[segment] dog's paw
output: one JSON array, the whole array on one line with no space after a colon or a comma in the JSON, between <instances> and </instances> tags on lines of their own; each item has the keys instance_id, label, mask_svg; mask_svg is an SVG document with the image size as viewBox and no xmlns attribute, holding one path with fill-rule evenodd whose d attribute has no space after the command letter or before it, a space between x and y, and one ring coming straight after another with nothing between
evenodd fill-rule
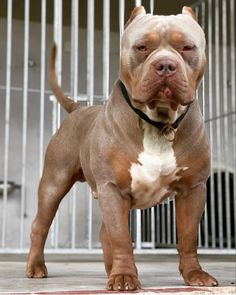
<instances>
[{"instance_id":1,"label":"dog's paw","mask_svg":"<svg viewBox=\"0 0 236 295\"><path fill-rule=\"evenodd\" d=\"M197 269L198 270L193 270L188 273L187 274L184 279L187 285L194 286L206 286L208 287L217 286L218 284L217 280L209 274L203 270Z\"/></svg>"},{"instance_id":2,"label":"dog's paw","mask_svg":"<svg viewBox=\"0 0 236 295\"><path fill-rule=\"evenodd\" d=\"M26 272L26 276L29 278L46 278L48 275L47 269L45 264L43 263L40 263L36 264L28 264Z\"/></svg>"},{"instance_id":3,"label":"dog's paw","mask_svg":"<svg viewBox=\"0 0 236 295\"><path fill-rule=\"evenodd\" d=\"M120 291L129 291L134 290L141 289L141 284L137 277L138 276L128 275L114 275L110 277L107 284L107 290Z\"/></svg>"}]
</instances>

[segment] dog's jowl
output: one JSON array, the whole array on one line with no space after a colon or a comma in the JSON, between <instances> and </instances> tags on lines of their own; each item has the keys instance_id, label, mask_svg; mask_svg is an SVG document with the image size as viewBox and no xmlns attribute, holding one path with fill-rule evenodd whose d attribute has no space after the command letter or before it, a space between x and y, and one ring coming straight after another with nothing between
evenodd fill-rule
<instances>
[{"instance_id":1,"label":"dog's jowl","mask_svg":"<svg viewBox=\"0 0 236 295\"><path fill-rule=\"evenodd\" d=\"M65 96L57 84L55 72L55 62L56 46L52 51L50 80L52 88L62 106L70 113L50 142L46 153L44 169L38 192L39 196L38 211L32 226L31 247L28 258L27 277L42 278L48 276L44 258L44 247L50 225L54 217L60 202L76 181L87 181L96 196L101 211L102 221L100 236L103 249L105 266L108 277L107 289L112 290L132 290L141 288L134 259L131 239L128 224L129 211L133 208L147 208L158 204L170 195L175 195L177 232L178 236L179 268L186 284L202 286L216 286L218 281L202 270L197 257L197 230L204 209L206 193L206 182L209 175L209 146L201 113L195 93L204 73L205 65L205 36L195 19L194 13L190 8L184 7L181 15L159 16L147 14L143 7L137 7L133 11L125 27L122 39L119 80L115 83L109 99L103 106L82 107Z\"/></svg>"}]
</instances>

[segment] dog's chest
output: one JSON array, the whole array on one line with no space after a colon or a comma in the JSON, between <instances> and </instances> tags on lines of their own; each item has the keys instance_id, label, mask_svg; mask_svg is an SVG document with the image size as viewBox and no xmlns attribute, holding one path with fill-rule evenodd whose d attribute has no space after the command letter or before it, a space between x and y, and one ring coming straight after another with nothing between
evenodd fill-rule
<instances>
[{"instance_id":1,"label":"dog's chest","mask_svg":"<svg viewBox=\"0 0 236 295\"><path fill-rule=\"evenodd\" d=\"M169 189L167 176L176 169L176 160L172 144L166 140L156 128L149 125L144 125L143 151L139 154L137 163L132 163L130 168L131 182L131 192L133 199L133 208L144 208L153 206L162 201L164 197Z\"/></svg>"}]
</instances>

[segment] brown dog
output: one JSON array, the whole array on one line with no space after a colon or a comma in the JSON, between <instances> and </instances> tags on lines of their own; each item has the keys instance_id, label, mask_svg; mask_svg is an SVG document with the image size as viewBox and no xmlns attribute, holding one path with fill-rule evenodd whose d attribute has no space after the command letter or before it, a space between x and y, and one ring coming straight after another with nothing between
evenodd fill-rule
<instances>
[{"instance_id":1,"label":"brown dog","mask_svg":"<svg viewBox=\"0 0 236 295\"><path fill-rule=\"evenodd\" d=\"M76 181L87 181L98 200L102 215L102 224L100 234L108 280L107 289L112 290L132 290L140 288L128 225L129 210L133 208L147 208L155 205L171 194L175 194L178 241L178 249L180 257L179 268L187 285L214 286L218 283L212 276L202 270L197 258L197 230L204 208L206 192L206 181L209 175L209 146L200 109L194 94L203 75L205 67L205 40L203 31L195 20L193 11L185 6L181 14L174 16L154 16L145 13L143 6L134 9L124 31L121 47L120 80L115 84L110 98L104 106L81 107L65 96L57 84L55 72L55 47L52 55L51 80L52 88L60 103L70 114L50 142L46 154L44 171L39 188L39 203L38 212L32 226L32 243L28 259L27 276L40 278L48 276L44 260L44 246L50 226L61 200Z\"/></svg>"}]
</instances>

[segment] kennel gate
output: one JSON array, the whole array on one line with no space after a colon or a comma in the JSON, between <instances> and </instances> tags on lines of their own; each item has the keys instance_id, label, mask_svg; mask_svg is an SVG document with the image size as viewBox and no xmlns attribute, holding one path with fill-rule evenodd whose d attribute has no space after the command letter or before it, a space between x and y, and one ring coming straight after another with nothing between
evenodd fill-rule
<instances>
[{"instance_id":1,"label":"kennel gate","mask_svg":"<svg viewBox=\"0 0 236 295\"><path fill-rule=\"evenodd\" d=\"M124 28L126 4L124 0L119 0L117 8L119 33L110 32L111 4L109 0L103 0L102 13L102 30L95 31L95 15L97 11L94 0L87 1L87 29L79 29L79 21L82 16L80 2L76 0L68 1L54 0L54 10L53 25L46 21L51 8L46 0L36 1L24 0L24 21L19 21L13 18L14 8L14 1L8 0L5 6L7 16L0 18L2 39L0 88L1 98L0 134L3 140L0 149L0 162L2 168L0 172L0 253L21 253L26 251L29 245L30 225L36 211L38 181L42 171L45 147L52 134L56 132L64 114L51 92L47 80L47 56L54 38L58 47L57 67L58 81L70 96L84 105L102 104L109 96L109 92L118 72L119 44L121 34ZM235 246L235 186L236 182L235 165L236 160L235 107L236 92L235 87L235 0L209 0L198 2L193 6L198 15L198 20L205 31L207 39L208 69L198 93L212 148L212 162L211 175L208 185L207 205L199 230L199 243L200 251L214 253L232 253ZM46 246L47 252L62 253L101 253L98 235L100 219L97 203L92 200L90 190L85 184L77 184L72 189L68 197L64 199L51 228ZM174 199L170 198L159 206L145 210L133 210L130 215L130 226L135 250L139 253L166 253L175 252L176 236ZM71 26L63 26L63 14L65 2L71 3ZM134 1L135 5L143 4L148 12L158 13L158 3L154 5L154 1ZM30 11L37 2L40 14L38 23L31 23L30 18ZM18 57L22 60L21 64L17 63ZM38 49L34 44L41 44Z\"/></svg>"}]
</instances>

